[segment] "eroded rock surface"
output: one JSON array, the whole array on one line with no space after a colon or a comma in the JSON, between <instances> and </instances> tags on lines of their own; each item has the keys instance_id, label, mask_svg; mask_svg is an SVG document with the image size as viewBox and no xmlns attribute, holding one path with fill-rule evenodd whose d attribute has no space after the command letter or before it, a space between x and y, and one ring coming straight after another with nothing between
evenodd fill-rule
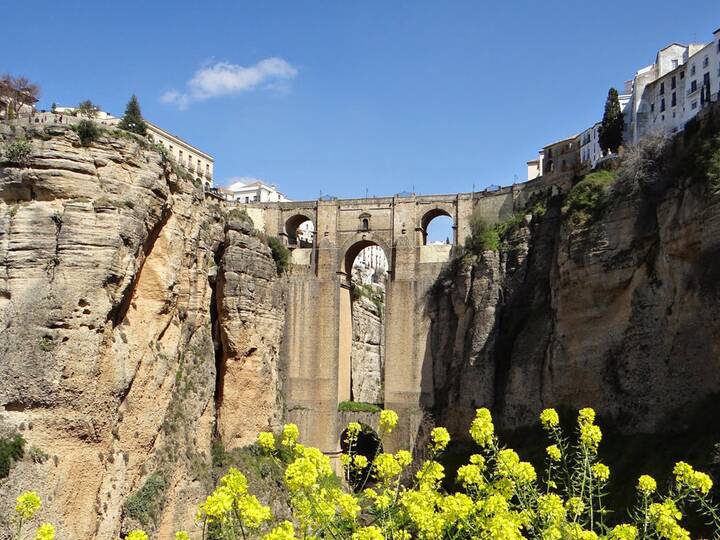
<instances>
[{"instance_id":1,"label":"eroded rock surface","mask_svg":"<svg viewBox=\"0 0 720 540\"><path fill-rule=\"evenodd\" d=\"M177 177L162 156L131 136L103 138L85 149L75 133L62 125L40 129L0 128L0 149L24 134L33 146L27 164L0 162L0 433L21 432L29 447L37 447L50 457L40 464L26 458L16 464L0 490L0 513L7 513L19 491L35 488L45 502L41 517L56 524L59 538L113 538L139 522L165 539L176 529L192 527L195 507L209 489L210 449L215 430L232 445L254 436L257 426L277 422L278 378L274 365L279 336L267 331L283 319L282 291L267 247L247 232L225 229L225 210L188 181ZM216 411L217 386L225 391ZM235 396L241 378L243 399ZM263 396L248 403L247 396Z\"/></svg>"},{"instance_id":2,"label":"eroded rock surface","mask_svg":"<svg viewBox=\"0 0 720 540\"><path fill-rule=\"evenodd\" d=\"M368 403L380 403L384 402L383 385L383 331L382 314L378 306L364 296L360 296L353 301L352 308L352 314L353 336L351 358L352 373L351 375L353 400Z\"/></svg>"}]
</instances>

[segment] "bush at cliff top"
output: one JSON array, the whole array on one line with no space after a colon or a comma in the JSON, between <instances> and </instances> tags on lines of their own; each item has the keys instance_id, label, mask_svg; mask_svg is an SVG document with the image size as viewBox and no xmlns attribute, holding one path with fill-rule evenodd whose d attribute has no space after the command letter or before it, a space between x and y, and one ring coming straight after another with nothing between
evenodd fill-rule
<instances>
[{"instance_id":1,"label":"bush at cliff top","mask_svg":"<svg viewBox=\"0 0 720 540\"><path fill-rule=\"evenodd\" d=\"M600 170L589 174L572 187L568 195L562 210L571 227L581 227L599 216L606 207L609 200L609 191L617 175L614 171Z\"/></svg>"},{"instance_id":2,"label":"bush at cliff top","mask_svg":"<svg viewBox=\"0 0 720 540\"><path fill-rule=\"evenodd\" d=\"M9 473L12 462L23 457L25 441L21 435L17 435L9 438L0 438L0 479L7 477Z\"/></svg>"},{"instance_id":3,"label":"bush at cliff top","mask_svg":"<svg viewBox=\"0 0 720 540\"><path fill-rule=\"evenodd\" d=\"M478 449L455 474L456 492L446 492L442 486L446 473L438 459L450 442L449 432L440 426L431 432L427 450L428 459L417 468L411 468L413 459L409 450L365 456L357 451L362 425L351 422L346 429L345 451L339 461L346 477L360 478L354 492L338 486L330 459L319 450L298 443L299 430L293 423L285 426L281 435L265 432L258 434L258 446L284 469L284 482L290 494L291 521L276 522L270 509L248 491L248 481L241 471L231 468L211 495L199 505L196 517L204 539L211 529L214 538L260 538L264 540L319 539L384 540L437 539L489 539L622 540L649 539L689 540L690 534L682 525L687 512L699 513L717 537L720 533L720 510L709 498L713 479L684 462L676 463L668 490L661 491L655 478L643 474L637 479L635 504L628 521L619 524L603 504L611 472L598 456L603 433L595 423L594 409L580 409L572 436L561 428L558 412L546 408L539 417L548 439L545 470L541 474L513 450L500 445L489 409L478 409L469 431ZM396 427L399 418L392 410L381 410L379 417L379 435L382 440ZM188 538L184 531L175 538ZM292 458L281 461L281 453Z\"/></svg>"},{"instance_id":4,"label":"bush at cliff top","mask_svg":"<svg viewBox=\"0 0 720 540\"><path fill-rule=\"evenodd\" d=\"M93 142L94 142L102 135L103 131L95 122L91 120L84 119L71 127L78 135L83 146L88 146Z\"/></svg>"},{"instance_id":5,"label":"bush at cliff top","mask_svg":"<svg viewBox=\"0 0 720 540\"><path fill-rule=\"evenodd\" d=\"M500 243L500 236L496 227L490 225L475 211L470 220L470 234L465 241L465 250L472 254L478 255L487 250L498 250Z\"/></svg>"}]
</instances>

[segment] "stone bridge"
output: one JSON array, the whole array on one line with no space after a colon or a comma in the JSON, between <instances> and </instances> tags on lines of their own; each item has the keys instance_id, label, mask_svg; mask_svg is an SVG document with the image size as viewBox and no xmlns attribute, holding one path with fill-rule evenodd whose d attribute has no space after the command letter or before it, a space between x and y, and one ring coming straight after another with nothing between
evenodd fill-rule
<instances>
[{"instance_id":1,"label":"stone bridge","mask_svg":"<svg viewBox=\"0 0 720 540\"><path fill-rule=\"evenodd\" d=\"M524 206L530 194L544 187L541 182L532 181L492 191L431 196L416 196L272 203L255 203L244 205L258 228L267 234L283 238L292 251L293 269L290 275L287 321L282 353L288 420L298 424L304 441L328 452L337 451L348 413L338 413L338 404L350 399L351 379L352 316L349 277L355 256L365 247L375 244L383 249L389 265L385 308L384 407L396 410L401 415L401 423L387 446L408 448L414 445L423 410L433 406L433 369L428 340L430 323L425 313L425 297L451 255L452 245L425 245L427 226L434 217L445 215L453 219L453 245L461 245L469 234L471 217L476 211L491 224L505 219ZM304 243L295 237L298 227L307 220L312 222L315 233L312 243Z\"/></svg>"}]
</instances>

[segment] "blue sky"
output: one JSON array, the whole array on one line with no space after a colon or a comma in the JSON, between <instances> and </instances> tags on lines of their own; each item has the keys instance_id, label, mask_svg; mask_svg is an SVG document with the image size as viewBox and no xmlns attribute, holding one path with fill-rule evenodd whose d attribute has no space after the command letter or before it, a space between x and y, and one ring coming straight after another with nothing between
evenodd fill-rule
<instances>
[{"instance_id":1,"label":"blue sky","mask_svg":"<svg viewBox=\"0 0 720 540\"><path fill-rule=\"evenodd\" d=\"M391 194L413 190L422 194L466 191L525 179L525 164L544 143L576 133L600 119L607 89L632 77L635 70L652 62L656 51L671 41L710 41L712 31L720 25L720 3L716 0L676 2L662 1L443 1L439 0L194 2L175 1L58 2L41 1L5 5L1 71L26 75L43 86L40 106L73 105L88 97L110 112L121 113L130 94L137 93L146 117L216 157L215 182L223 186L233 177L256 177L275 184L293 199L315 198L321 193L344 197Z\"/></svg>"}]
</instances>

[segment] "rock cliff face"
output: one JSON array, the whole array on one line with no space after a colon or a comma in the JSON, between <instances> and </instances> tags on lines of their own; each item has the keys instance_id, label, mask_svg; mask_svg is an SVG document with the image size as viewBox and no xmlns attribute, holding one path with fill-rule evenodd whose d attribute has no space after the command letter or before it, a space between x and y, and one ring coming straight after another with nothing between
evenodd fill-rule
<instances>
[{"instance_id":1,"label":"rock cliff face","mask_svg":"<svg viewBox=\"0 0 720 540\"><path fill-rule=\"evenodd\" d=\"M616 192L608 209L588 226L573 229L561 214L562 196L549 199L547 213L541 217L528 215L500 254L485 251L474 266L454 265L428 299L435 380L436 415L440 424L451 426L457 435L463 438L477 406L491 406L501 427L512 428L534 424L543 407L595 407L602 416L628 432L655 432L678 428L704 405L714 403L720 384L720 327L718 305L720 278L717 261L720 250L720 200L710 193L706 179L684 175L668 163L657 179Z\"/></svg>"},{"instance_id":2,"label":"rock cliff face","mask_svg":"<svg viewBox=\"0 0 720 540\"><path fill-rule=\"evenodd\" d=\"M353 336L351 356L351 364L352 396L354 401L369 403L382 403L384 399L383 388L383 332L382 315L377 305L364 296L359 296L352 304L352 314Z\"/></svg>"},{"instance_id":3,"label":"rock cliff face","mask_svg":"<svg viewBox=\"0 0 720 540\"><path fill-rule=\"evenodd\" d=\"M251 234L246 224L228 219L226 210L208 199L189 181L178 177L168 161L131 135L104 137L85 149L74 132L62 126L0 131L0 148L5 149L21 135L33 146L26 163L0 162L0 436L20 432L29 445L49 455L47 459L18 461L0 488L0 514L7 513L20 490L36 489L45 502L42 516L56 524L59 538L111 538L140 523L167 539L173 530L192 526L195 506L209 488L210 448L215 436L231 447L247 442L260 426L274 425L281 411L277 353L284 312L283 286L267 247Z\"/></svg>"}]
</instances>

